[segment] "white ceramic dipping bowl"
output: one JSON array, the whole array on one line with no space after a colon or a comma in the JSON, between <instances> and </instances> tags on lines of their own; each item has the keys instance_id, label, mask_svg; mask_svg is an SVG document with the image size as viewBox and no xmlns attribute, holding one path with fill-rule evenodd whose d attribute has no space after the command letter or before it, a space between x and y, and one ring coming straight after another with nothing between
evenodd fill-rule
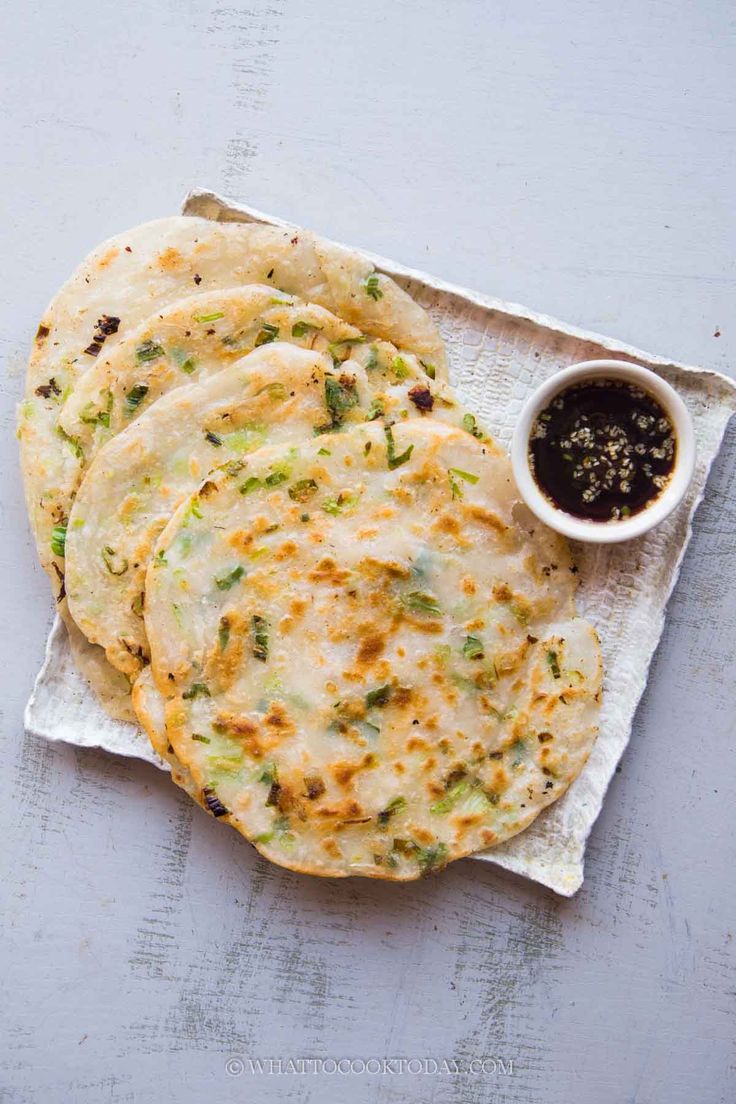
<instances>
[{"instance_id":1,"label":"white ceramic dipping bowl","mask_svg":"<svg viewBox=\"0 0 736 1104\"><path fill-rule=\"evenodd\" d=\"M683 401L675 390L654 372L627 361L613 360L594 360L579 363L557 373L538 388L523 407L513 435L511 453L514 476L521 495L529 507L540 520L569 538L592 543L610 543L626 541L641 536L666 518L681 501L692 478L695 460L695 443L691 417ZM607 379L634 384L655 398L671 419L677 443L675 465L665 488L649 505L629 518L602 522L576 517L557 506L544 494L535 479L530 461L530 436L537 417L559 393L571 386L596 379Z\"/></svg>"}]
</instances>

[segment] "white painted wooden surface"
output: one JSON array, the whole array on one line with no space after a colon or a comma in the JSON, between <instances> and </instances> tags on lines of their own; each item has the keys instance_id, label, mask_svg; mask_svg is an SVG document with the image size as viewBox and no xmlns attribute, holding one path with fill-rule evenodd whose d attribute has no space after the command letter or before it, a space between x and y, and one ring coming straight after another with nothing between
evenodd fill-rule
<instances>
[{"instance_id":1,"label":"white painted wooden surface","mask_svg":"<svg viewBox=\"0 0 736 1104\"><path fill-rule=\"evenodd\" d=\"M458 863L440 877L406 887L308 880L268 866L234 835L201 815L151 767L23 738L20 713L42 653L50 602L24 520L12 427L26 347L46 301L88 247L126 225L174 211L190 183L206 185L404 262L686 361L734 373L734 185L736 23L724 0L310 0L199 1L29 0L3 6L4 293L0 304L2 459L0 571L5 626L2 669L3 837L0 1099L12 1102L200 1101L543 1102L553 1104L715 1104L734 1100L734 734L736 514L733 429L710 484L629 750L592 838L585 887L571 902L476 863ZM249 1073L248 1059L401 1059L511 1060L475 1076L413 1073ZM242 1076L227 1075L231 1057L246 1062Z\"/></svg>"}]
</instances>

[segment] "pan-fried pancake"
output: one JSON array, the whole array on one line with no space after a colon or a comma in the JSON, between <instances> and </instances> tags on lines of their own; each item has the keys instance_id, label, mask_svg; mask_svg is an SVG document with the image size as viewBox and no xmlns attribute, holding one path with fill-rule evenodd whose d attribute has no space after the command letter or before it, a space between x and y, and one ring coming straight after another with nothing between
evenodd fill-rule
<instances>
[{"instance_id":1,"label":"pan-fried pancake","mask_svg":"<svg viewBox=\"0 0 736 1104\"><path fill-rule=\"evenodd\" d=\"M263 448L249 456L244 471L217 473L180 507L162 534L147 576L145 617L155 682L166 701L166 736L209 812L230 822L273 862L313 874L410 879L518 833L565 790L583 767L595 737L602 668L596 634L574 611L574 575L565 543L534 519L519 501L505 453L439 421L417 418L391 427L373 423L292 446Z\"/></svg>"},{"instance_id":2,"label":"pan-fried pancake","mask_svg":"<svg viewBox=\"0 0 736 1104\"><path fill-rule=\"evenodd\" d=\"M59 423L65 433L79 443L87 467L100 447L143 413L150 405L170 390L206 379L253 350L276 340L329 353L337 363L350 357L368 368L393 364L394 376L406 374L408 366L419 377L425 374L418 359L411 354L400 354L396 346L368 337L327 310L262 285L249 285L187 297L151 316L107 353L103 350L92 367L78 383L61 411Z\"/></svg>"},{"instance_id":3,"label":"pan-fried pancake","mask_svg":"<svg viewBox=\"0 0 736 1104\"><path fill-rule=\"evenodd\" d=\"M81 444L58 424L61 407L85 372L145 318L195 291L224 289L239 284L266 283L278 291L293 293L321 305L376 336L417 354L441 376L445 373L442 341L427 314L392 279L374 271L368 262L305 231L294 231L256 224L217 223L192 217L175 217L144 224L106 241L90 254L53 299L39 325L27 371L25 400L20 404L18 432L28 511L42 564L60 591L63 574L62 546L52 531L66 523L83 456Z\"/></svg>"},{"instance_id":4,"label":"pan-fried pancake","mask_svg":"<svg viewBox=\"0 0 736 1104\"><path fill-rule=\"evenodd\" d=\"M461 417L459 409L443 384L428 380L413 358L398 356L395 347L380 342L365 348L358 337L354 360L341 361L333 356L274 341L197 384L177 388L160 398L126 430L113 438L97 455L81 485L70 516L66 539L66 596L74 620L91 642L103 646L110 662L133 680L149 656L143 618L145 572L155 540L181 500L193 491L211 470L230 464L243 471L248 453L269 442L295 442L367 419L424 417L436 405L446 416Z\"/></svg>"},{"instance_id":5,"label":"pan-fried pancake","mask_svg":"<svg viewBox=\"0 0 736 1104\"><path fill-rule=\"evenodd\" d=\"M428 372L446 377L445 354L440 336L427 314L388 277L374 271L371 264L352 252L309 233L251 224L218 223L194 217L174 217L143 224L106 241L91 252L50 303L38 327L27 371L25 397L18 410L18 432L27 508L42 565L51 579L60 613L73 634L64 595L64 536L71 503L86 458L82 440L60 424L59 413L86 372L151 314L196 291L211 291L254 282L271 285L276 296L283 292L299 294L337 312L348 321L362 323L370 334L393 341L422 357ZM120 698L120 683L100 652L75 642L75 658L105 707L115 716L123 716L130 705L126 701L111 709L108 704ZM97 427L103 426L108 412L105 407L96 409Z\"/></svg>"}]
</instances>

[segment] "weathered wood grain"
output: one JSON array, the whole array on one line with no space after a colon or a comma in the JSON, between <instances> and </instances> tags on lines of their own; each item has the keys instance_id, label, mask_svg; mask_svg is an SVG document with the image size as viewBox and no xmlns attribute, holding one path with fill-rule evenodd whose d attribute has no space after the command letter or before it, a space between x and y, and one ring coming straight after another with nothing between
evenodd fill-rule
<instances>
[{"instance_id":1,"label":"weathered wood grain","mask_svg":"<svg viewBox=\"0 0 736 1104\"><path fill-rule=\"evenodd\" d=\"M2 460L0 568L3 590L2 794L4 848L0 1100L20 1102L260 1101L608 1104L724 1104L734 1099L734 765L736 431L731 430L707 492L630 746L590 842L585 889L570 902L480 864L461 862L438 878L409 886L313 881L268 866L240 839L205 817L151 767L22 737L21 716L49 623L47 592L25 525L12 430L25 349L46 301L86 248L116 229L175 210L189 184L206 184L388 256L678 358L733 372L735 351L733 189L736 26L723 3L526 0L373 0L372 4L251 0L247 3L31 0L3 11L7 84L3 96L7 277L0 309ZM484 1058L512 1060L513 1075L331 1074L227 1076L225 1061L234 1058Z\"/></svg>"}]
</instances>

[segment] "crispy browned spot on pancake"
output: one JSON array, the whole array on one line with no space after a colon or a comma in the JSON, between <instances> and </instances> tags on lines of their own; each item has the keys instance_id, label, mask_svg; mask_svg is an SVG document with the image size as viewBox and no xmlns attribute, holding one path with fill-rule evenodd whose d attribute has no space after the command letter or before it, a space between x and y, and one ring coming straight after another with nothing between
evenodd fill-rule
<instances>
[{"instance_id":1,"label":"crispy browned spot on pancake","mask_svg":"<svg viewBox=\"0 0 736 1104\"><path fill-rule=\"evenodd\" d=\"M507 675L515 671L522 665L530 647L529 641L525 639L514 649L497 653L494 660L496 669L499 674Z\"/></svg>"},{"instance_id":2,"label":"crispy browned spot on pancake","mask_svg":"<svg viewBox=\"0 0 736 1104\"><path fill-rule=\"evenodd\" d=\"M371 556L366 556L359 561L358 570L362 576L371 579L380 579L385 576L395 579L408 579L411 575L411 569L405 564L391 560L381 560ZM371 530L371 536L375 536L377 531Z\"/></svg>"},{"instance_id":3,"label":"crispy browned spot on pancake","mask_svg":"<svg viewBox=\"0 0 736 1104\"><path fill-rule=\"evenodd\" d=\"M275 551L274 558L281 561L295 556L299 550L297 543L292 540L287 540Z\"/></svg>"},{"instance_id":4,"label":"crispy browned spot on pancake","mask_svg":"<svg viewBox=\"0 0 736 1104\"><path fill-rule=\"evenodd\" d=\"M329 805L321 804L314 812L314 816L321 821L326 821L330 820L342 822L348 820L362 817L364 813L362 806L355 800L351 798L346 798L338 802Z\"/></svg>"},{"instance_id":5,"label":"crispy browned spot on pancake","mask_svg":"<svg viewBox=\"0 0 736 1104\"><path fill-rule=\"evenodd\" d=\"M219 489L218 484L210 480L206 480L199 489L198 494L199 498L207 498L217 493Z\"/></svg>"},{"instance_id":6,"label":"crispy browned spot on pancake","mask_svg":"<svg viewBox=\"0 0 736 1104\"><path fill-rule=\"evenodd\" d=\"M183 258L180 252L173 247L169 247L157 256L157 261L161 269L165 271L172 271L182 266Z\"/></svg>"},{"instance_id":7,"label":"crispy browned spot on pancake","mask_svg":"<svg viewBox=\"0 0 736 1104\"><path fill-rule=\"evenodd\" d=\"M224 732L234 735L249 738L257 735L259 730L257 724L248 718L238 714L222 712L217 714L215 725Z\"/></svg>"},{"instance_id":8,"label":"crispy browned spot on pancake","mask_svg":"<svg viewBox=\"0 0 736 1104\"><path fill-rule=\"evenodd\" d=\"M465 510L473 520L477 521L503 536L508 530L508 526L494 513L486 508L476 504L466 504Z\"/></svg>"},{"instance_id":9,"label":"crispy browned spot on pancake","mask_svg":"<svg viewBox=\"0 0 736 1104\"><path fill-rule=\"evenodd\" d=\"M369 753L359 762L353 762L343 761L333 764L330 769L332 775L338 785L344 789L350 786L355 775L364 770L369 769L375 765L375 756Z\"/></svg>"},{"instance_id":10,"label":"crispy browned spot on pancake","mask_svg":"<svg viewBox=\"0 0 736 1104\"><path fill-rule=\"evenodd\" d=\"M341 586L349 581L351 574L349 570L339 567L333 557L325 555L307 575L308 579L313 582L325 583L329 585Z\"/></svg>"},{"instance_id":11,"label":"crispy browned spot on pancake","mask_svg":"<svg viewBox=\"0 0 736 1104\"><path fill-rule=\"evenodd\" d=\"M264 717L264 724L284 735L294 735L296 732L296 728L283 703L279 701L272 701L268 711Z\"/></svg>"},{"instance_id":12,"label":"crispy browned spot on pancake","mask_svg":"<svg viewBox=\"0 0 736 1104\"><path fill-rule=\"evenodd\" d=\"M223 690L231 686L242 668L245 651L245 639L248 627L245 617L238 610L231 610L220 618L218 637L213 643L207 655L204 668L206 681ZM220 637L227 642L223 648Z\"/></svg>"},{"instance_id":13,"label":"crispy browned spot on pancake","mask_svg":"<svg viewBox=\"0 0 736 1104\"><path fill-rule=\"evenodd\" d=\"M453 537L456 541L462 545L468 543L462 536L462 526L459 520L455 514L443 513L434 522L432 528L435 532Z\"/></svg>"},{"instance_id":14,"label":"crispy browned spot on pancake","mask_svg":"<svg viewBox=\"0 0 736 1104\"><path fill-rule=\"evenodd\" d=\"M372 625L365 625L358 628L358 633L361 638L356 657L356 661L359 665L370 666L384 652L386 645L386 638L382 632Z\"/></svg>"},{"instance_id":15,"label":"crispy browned spot on pancake","mask_svg":"<svg viewBox=\"0 0 736 1104\"><path fill-rule=\"evenodd\" d=\"M107 268L117 257L120 251L117 247L111 247L96 261L96 268L101 269Z\"/></svg>"}]
</instances>

